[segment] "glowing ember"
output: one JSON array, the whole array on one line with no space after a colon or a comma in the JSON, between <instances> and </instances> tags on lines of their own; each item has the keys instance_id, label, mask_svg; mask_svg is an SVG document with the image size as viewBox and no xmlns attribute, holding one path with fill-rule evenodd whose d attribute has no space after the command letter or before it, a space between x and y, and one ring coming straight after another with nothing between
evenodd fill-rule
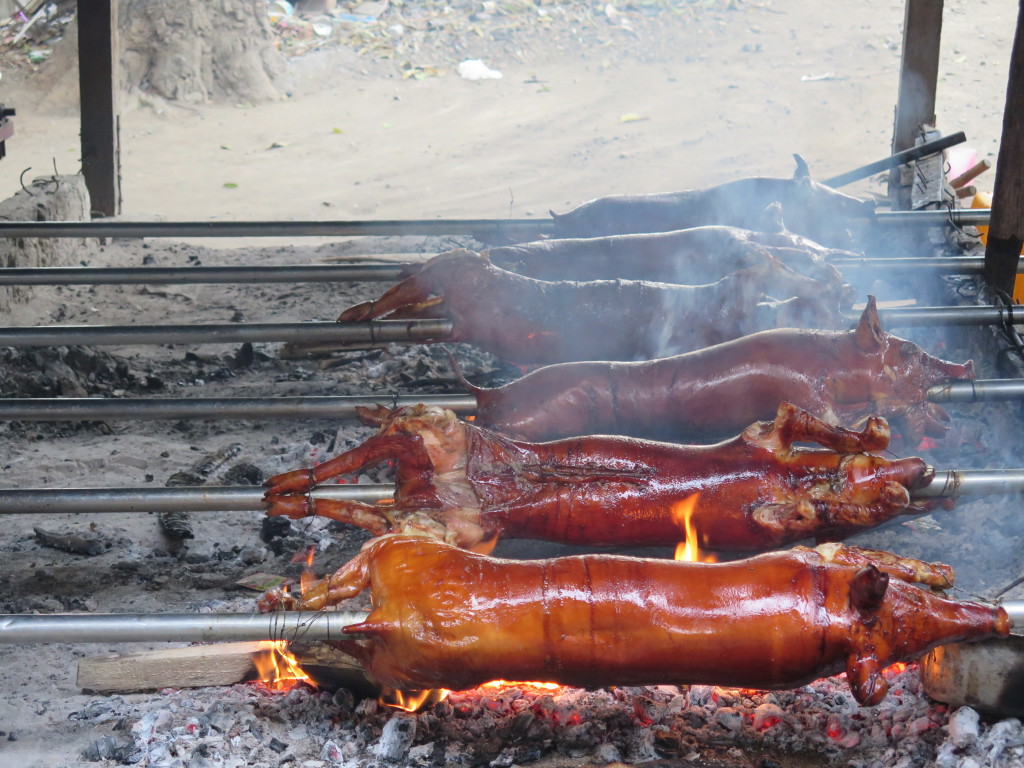
<instances>
[{"instance_id":1,"label":"glowing ember","mask_svg":"<svg viewBox=\"0 0 1024 768\"><path fill-rule=\"evenodd\" d=\"M903 672L908 668L909 664L905 662L896 662L882 670L885 676L895 676Z\"/></svg>"},{"instance_id":2,"label":"glowing ember","mask_svg":"<svg viewBox=\"0 0 1024 768\"><path fill-rule=\"evenodd\" d=\"M697 508L700 493L696 493L673 505L671 512L673 520L684 532L684 540L677 545L675 553L675 559L690 562L702 562L711 563L718 562L718 558L714 554L701 550L698 544L698 537L696 529L692 522L692 517Z\"/></svg>"},{"instance_id":3,"label":"glowing ember","mask_svg":"<svg viewBox=\"0 0 1024 768\"><path fill-rule=\"evenodd\" d=\"M495 689L501 689L515 687L525 689L541 690L548 691L560 691L565 687L555 683L539 682L524 682L500 680L494 680L480 686L480 690Z\"/></svg>"},{"instance_id":4,"label":"glowing ember","mask_svg":"<svg viewBox=\"0 0 1024 768\"><path fill-rule=\"evenodd\" d=\"M917 447L917 451L926 451L931 450L939 446L939 442L925 435Z\"/></svg>"},{"instance_id":5,"label":"glowing ember","mask_svg":"<svg viewBox=\"0 0 1024 768\"><path fill-rule=\"evenodd\" d=\"M285 641L262 641L259 645L260 650L253 655L253 662L259 676L259 681L272 690L287 691L304 682L315 687L311 678L302 670L295 657L289 652Z\"/></svg>"},{"instance_id":6,"label":"glowing ember","mask_svg":"<svg viewBox=\"0 0 1024 768\"><path fill-rule=\"evenodd\" d=\"M445 700L452 691L445 689L433 689L406 691L385 688L378 700L383 705L409 712L415 712Z\"/></svg>"}]
</instances>

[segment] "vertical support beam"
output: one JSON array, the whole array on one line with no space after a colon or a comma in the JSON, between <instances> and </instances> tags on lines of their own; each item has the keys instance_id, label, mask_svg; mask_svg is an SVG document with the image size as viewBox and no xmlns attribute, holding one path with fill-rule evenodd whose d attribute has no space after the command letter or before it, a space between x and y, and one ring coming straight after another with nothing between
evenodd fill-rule
<instances>
[{"instance_id":1,"label":"vertical support beam","mask_svg":"<svg viewBox=\"0 0 1024 768\"><path fill-rule=\"evenodd\" d=\"M913 147L923 125L935 125L936 88L942 25L943 0L906 0L899 88L894 121L894 130L891 150L893 154ZM909 172L911 180L913 169L905 166L902 173L896 168L890 175L890 198L895 209L910 209L909 180L903 177Z\"/></svg>"},{"instance_id":2,"label":"vertical support beam","mask_svg":"<svg viewBox=\"0 0 1024 768\"><path fill-rule=\"evenodd\" d=\"M892 147L893 153L912 148L922 125L934 125L935 119L936 89L942 24L943 0L906 0L901 68Z\"/></svg>"},{"instance_id":3,"label":"vertical support beam","mask_svg":"<svg viewBox=\"0 0 1024 768\"><path fill-rule=\"evenodd\" d=\"M985 257L985 276L992 287L1012 295L1024 237L1024 0L1020 0L1017 24L1010 62L1000 148L996 166L992 208Z\"/></svg>"},{"instance_id":4,"label":"vertical support beam","mask_svg":"<svg viewBox=\"0 0 1024 768\"><path fill-rule=\"evenodd\" d=\"M80 81L82 170L91 199L91 209L106 216L115 216L121 211L118 90L119 78L117 19L117 0L78 0L78 44Z\"/></svg>"}]
</instances>

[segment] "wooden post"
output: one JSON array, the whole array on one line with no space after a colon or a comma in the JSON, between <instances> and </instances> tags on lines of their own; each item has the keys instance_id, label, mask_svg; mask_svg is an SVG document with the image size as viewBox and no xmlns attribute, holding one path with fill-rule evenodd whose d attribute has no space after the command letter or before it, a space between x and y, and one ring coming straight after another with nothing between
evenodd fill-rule
<instances>
[{"instance_id":1,"label":"wooden post","mask_svg":"<svg viewBox=\"0 0 1024 768\"><path fill-rule=\"evenodd\" d=\"M936 88L942 25L943 0L906 0L898 99L895 111L894 130L891 150L893 154L913 147L923 125L935 125ZM895 169L890 175L890 196L896 209L909 209L909 185L901 181L901 169Z\"/></svg>"},{"instance_id":2,"label":"wooden post","mask_svg":"<svg viewBox=\"0 0 1024 768\"><path fill-rule=\"evenodd\" d=\"M117 19L117 0L78 0L78 44L80 80L82 170L91 199L91 209L105 216L117 216L121 209L118 94L119 81Z\"/></svg>"},{"instance_id":3,"label":"wooden post","mask_svg":"<svg viewBox=\"0 0 1024 768\"><path fill-rule=\"evenodd\" d=\"M1024 0L1021 0L1010 62L1000 148L996 165L992 209L985 255L985 277L993 288L1012 296L1024 235Z\"/></svg>"}]
</instances>

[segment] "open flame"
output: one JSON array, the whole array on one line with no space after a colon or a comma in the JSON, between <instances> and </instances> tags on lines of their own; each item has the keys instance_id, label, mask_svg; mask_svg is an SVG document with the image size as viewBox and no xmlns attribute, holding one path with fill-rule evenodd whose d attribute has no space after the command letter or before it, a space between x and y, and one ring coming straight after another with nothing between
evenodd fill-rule
<instances>
[{"instance_id":1,"label":"open flame","mask_svg":"<svg viewBox=\"0 0 1024 768\"><path fill-rule=\"evenodd\" d=\"M451 691L447 689L431 689L404 691L393 689L384 689L378 700L381 704L408 712L415 712L443 701L450 695Z\"/></svg>"},{"instance_id":2,"label":"open flame","mask_svg":"<svg viewBox=\"0 0 1024 768\"><path fill-rule=\"evenodd\" d=\"M703 550L699 547L697 530L692 521L699 499L699 493L695 493L674 504L671 510L673 522L684 532L684 540L678 543L675 552L675 559L690 562L702 562L711 563L718 562L718 558L712 553Z\"/></svg>"},{"instance_id":3,"label":"open flame","mask_svg":"<svg viewBox=\"0 0 1024 768\"><path fill-rule=\"evenodd\" d=\"M287 641L260 641L259 650L253 655L252 660L259 676L259 681L272 690L283 691L288 691L303 682L315 687L315 683L301 668L296 658L288 650Z\"/></svg>"},{"instance_id":4,"label":"open flame","mask_svg":"<svg viewBox=\"0 0 1024 768\"><path fill-rule=\"evenodd\" d=\"M299 562L303 562L305 566L300 576L300 594L303 594L318 580L312 568L316 549L315 545L309 545L304 554L297 552L292 558L291 562L295 563Z\"/></svg>"}]
</instances>

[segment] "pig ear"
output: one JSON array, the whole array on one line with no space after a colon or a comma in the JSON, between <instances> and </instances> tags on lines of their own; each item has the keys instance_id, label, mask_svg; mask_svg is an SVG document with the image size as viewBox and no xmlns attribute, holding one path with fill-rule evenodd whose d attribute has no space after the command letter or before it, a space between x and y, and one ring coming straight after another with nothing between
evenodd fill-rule
<instances>
[{"instance_id":1,"label":"pig ear","mask_svg":"<svg viewBox=\"0 0 1024 768\"><path fill-rule=\"evenodd\" d=\"M810 175L808 166L805 160L798 154L794 154L793 156L796 162L796 167L793 178L795 180L810 180Z\"/></svg>"},{"instance_id":2,"label":"pig ear","mask_svg":"<svg viewBox=\"0 0 1024 768\"><path fill-rule=\"evenodd\" d=\"M880 609L887 591L889 580L889 575L871 564L860 569L850 581L850 601L851 607L865 613L875 613Z\"/></svg>"},{"instance_id":3,"label":"pig ear","mask_svg":"<svg viewBox=\"0 0 1024 768\"><path fill-rule=\"evenodd\" d=\"M858 348L865 352L874 352L883 348L885 341L885 333L880 324L877 310L875 296L869 296L868 301L855 332L855 337Z\"/></svg>"},{"instance_id":4,"label":"pig ear","mask_svg":"<svg viewBox=\"0 0 1024 768\"><path fill-rule=\"evenodd\" d=\"M782 233L786 231L784 221L782 204L776 201L769 204L762 213L761 218L761 231L768 233Z\"/></svg>"}]
</instances>

